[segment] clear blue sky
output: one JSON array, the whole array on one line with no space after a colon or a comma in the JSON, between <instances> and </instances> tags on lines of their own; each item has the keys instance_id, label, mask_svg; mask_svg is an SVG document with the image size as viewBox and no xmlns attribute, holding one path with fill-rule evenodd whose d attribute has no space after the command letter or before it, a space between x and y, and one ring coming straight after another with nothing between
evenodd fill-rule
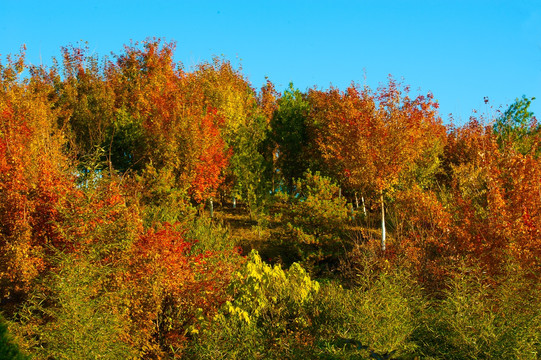
<instances>
[{"instance_id":1,"label":"clear blue sky","mask_svg":"<svg viewBox=\"0 0 541 360\"><path fill-rule=\"evenodd\" d=\"M537 97L531 108L541 120L541 0L476 1L446 0L418 1L297 1L293 0L251 1L89 1L30 1L0 0L0 54L17 53L22 43L27 45L27 59L34 64L50 64L53 56L59 56L61 47L83 40L88 42L90 49L101 55L121 52L123 44L149 37L160 37L177 42L176 60L181 61L187 69L202 61L211 60L213 55L223 55L234 64L242 64L243 72L254 87L259 88L267 75L282 91L291 80L301 91L313 86L325 89L331 84L342 89L354 81L374 88L386 81L389 74L423 93L431 91L439 101L441 117L447 122L449 113L453 113L457 124L467 121L474 108L484 113L506 108L515 98L524 95ZM488 97L494 110L488 109L482 99Z\"/></svg>"}]
</instances>

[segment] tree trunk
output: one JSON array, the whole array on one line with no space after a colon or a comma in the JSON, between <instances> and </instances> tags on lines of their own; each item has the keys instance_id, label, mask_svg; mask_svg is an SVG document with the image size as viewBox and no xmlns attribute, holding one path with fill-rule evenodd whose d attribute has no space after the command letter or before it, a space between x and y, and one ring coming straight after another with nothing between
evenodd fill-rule
<instances>
[{"instance_id":1,"label":"tree trunk","mask_svg":"<svg viewBox=\"0 0 541 360\"><path fill-rule=\"evenodd\" d=\"M210 216L212 220L213 217L213 200L214 199L210 198Z\"/></svg>"},{"instance_id":2,"label":"tree trunk","mask_svg":"<svg viewBox=\"0 0 541 360\"><path fill-rule=\"evenodd\" d=\"M359 201L358 196L356 191L355 193L355 197L356 209L360 208L359 207Z\"/></svg>"},{"instance_id":3,"label":"tree trunk","mask_svg":"<svg viewBox=\"0 0 541 360\"><path fill-rule=\"evenodd\" d=\"M362 194L361 197L362 203L364 215L365 217L367 216L365 204L364 197Z\"/></svg>"},{"instance_id":4,"label":"tree trunk","mask_svg":"<svg viewBox=\"0 0 541 360\"><path fill-rule=\"evenodd\" d=\"M236 198L237 197L233 196L233 209L237 208L236 207Z\"/></svg>"},{"instance_id":5,"label":"tree trunk","mask_svg":"<svg viewBox=\"0 0 541 360\"><path fill-rule=\"evenodd\" d=\"M385 251L386 249L386 237L385 218L385 210L384 205L383 190L381 193L381 206L382 226L382 230L381 247L382 251Z\"/></svg>"}]
</instances>

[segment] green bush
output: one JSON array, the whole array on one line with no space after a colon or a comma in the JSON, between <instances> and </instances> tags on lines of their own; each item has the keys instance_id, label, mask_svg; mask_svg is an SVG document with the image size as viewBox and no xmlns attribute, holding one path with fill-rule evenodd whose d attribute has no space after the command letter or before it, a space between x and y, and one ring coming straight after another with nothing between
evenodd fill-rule
<instances>
[{"instance_id":1,"label":"green bush","mask_svg":"<svg viewBox=\"0 0 541 360\"><path fill-rule=\"evenodd\" d=\"M8 332L7 325L4 319L0 314L0 360L24 360L28 358L21 353L18 346L14 344L12 338Z\"/></svg>"},{"instance_id":2,"label":"green bush","mask_svg":"<svg viewBox=\"0 0 541 360\"><path fill-rule=\"evenodd\" d=\"M168 167L157 169L150 163L142 170L141 175L137 175L131 184L142 210L145 228L157 223L166 222L172 223L179 222L188 222L193 220L197 210L191 205L187 191L187 189L178 188L176 176L172 168Z\"/></svg>"},{"instance_id":3,"label":"green bush","mask_svg":"<svg viewBox=\"0 0 541 360\"><path fill-rule=\"evenodd\" d=\"M448 359L537 359L540 353L541 333L541 308L539 286L536 281L530 279L517 270L510 270L498 281L494 281L478 269L462 267L450 281L442 300L436 303L427 313L425 323L416 336L421 347L423 355Z\"/></svg>"},{"instance_id":4,"label":"green bush","mask_svg":"<svg viewBox=\"0 0 541 360\"><path fill-rule=\"evenodd\" d=\"M21 329L25 334L33 355L38 359L110 359L131 358L137 353L124 341L128 331L129 321L119 305L119 294L107 286L107 277L112 269L107 266L101 266L90 261L85 257L70 255L60 255L57 266L57 270L46 277L20 312Z\"/></svg>"},{"instance_id":5,"label":"green bush","mask_svg":"<svg viewBox=\"0 0 541 360\"><path fill-rule=\"evenodd\" d=\"M417 346L411 337L420 324L418 319L425 307L420 288L411 279L409 274L400 270L391 270L383 271L378 274L372 274L369 268L364 273L358 274L362 286L357 286L350 289L346 289L336 283L329 283L322 287L317 300L317 315L314 320L319 346L319 357L350 359L374 357L389 358L410 356L415 353Z\"/></svg>"},{"instance_id":6,"label":"green bush","mask_svg":"<svg viewBox=\"0 0 541 360\"><path fill-rule=\"evenodd\" d=\"M194 251L203 253L206 251L214 251L220 253L228 253L235 248L236 244L233 238L231 237L229 229L221 224L206 217L198 217L192 222L188 232L186 238L194 241L195 243L192 249Z\"/></svg>"},{"instance_id":7,"label":"green bush","mask_svg":"<svg viewBox=\"0 0 541 360\"><path fill-rule=\"evenodd\" d=\"M283 220L286 224L286 230L281 234L282 242L289 246L296 255L296 260L302 261L304 267L311 268L332 258L336 259L343 250L341 239L343 234L343 229L348 217L348 210L346 204L346 199L338 196L339 187L331 182L329 178L322 176L317 172L313 174L309 170L303 178L295 181L295 192L289 196L289 205L284 209Z\"/></svg>"}]
</instances>

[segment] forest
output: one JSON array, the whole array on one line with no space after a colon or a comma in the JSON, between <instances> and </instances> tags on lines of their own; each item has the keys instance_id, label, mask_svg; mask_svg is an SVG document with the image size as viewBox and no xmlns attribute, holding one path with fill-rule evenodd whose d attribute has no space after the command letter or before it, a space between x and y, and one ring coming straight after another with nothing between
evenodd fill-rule
<instances>
[{"instance_id":1,"label":"forest","mask_svg":"<svg viewBox=\"0 0 541 360\"><path fill-rule=\"evenodd\" d=\"M409 87L390 77L376 89L352 83L348 89L298 89L292 84L280 94L269 79L261 89L254 89L244 74L221 57L187 70L174 59L175 43L155 38L125 46L120 52L103 58L90 52L86 44L65 46L50 66L28 64L24 48L0 61L0 359L539 359L541 352L541 129L529 107L534 98L521 95L505 110L471 117L467 123L455 126L449 118L443 123L434 95L411 95Z\"/></svg>"}]
</instances>

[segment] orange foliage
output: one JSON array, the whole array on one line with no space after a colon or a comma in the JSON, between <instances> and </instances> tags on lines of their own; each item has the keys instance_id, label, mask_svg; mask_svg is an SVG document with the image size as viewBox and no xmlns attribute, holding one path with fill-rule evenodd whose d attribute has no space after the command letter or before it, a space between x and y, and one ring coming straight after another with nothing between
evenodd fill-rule
<instances>
[{"instance_id":1,"label":"orange foliage","mask_svg":"<svg viewBox=\"0 0 541 360\"><path fill-rule=\"evenodd\" d=\"M125 54L118 57L117 65L111 71L111 78L117 93L117 102L119 109L127 110L136 123L140 124L143 143L138 145L139 149L133 162L150 163L157 168L168 167L173 168L177 179L177 187L188 190L198 202L212 196L223 180L223 171L227 166L230 155L222 136L225 118L218 110L209 105L204 86L193 75L184 73L180 65L174 64L172 58L175 46L171 43L162 45L159 40L144 42L142 50L137 45L125 48Z\"/></svg>"},{"instance_id":2,"label":"orange foliage","mask_svg":"<svg viewBox=\"0 0 541 360\"><path fill-rule=\"evenodd\" d=\"M433 101L431 94L411 99L407 96L407 89L403 92L391 78L387 87L379 89L375 94L368 89L361 90L352 86L344 93L334 88L325 93L311 90L309 96L312 106L312 113L318 146L329 167L345 177L352 187L358 189L372 189L380 192L395 185L401 172L418 157L426 143L432 140L430 135L440 131L441 121L436 115L437 103Z\"/></svg>"},{"instance_id":3,"label":"orange foliage","mask_svg":"<svg viewBox=\"0 0 541 360\"><path fill-rule=\"evenodd\" d=\"M402 232L403 237L402 244L414 263L427 265L431 269L423 268L422 275L441 278L452 263L462 259L475 263L493 274L504 271L509 260L529 269L538 268L541 251L541 181L541 162L533 156L499 150L491 128L474 120L462 127L451 129L445 151L444 165L447 175L439 200L434 194L416 189L401 191L396 194L397 206L405 222Z\"/></svg>"},{"instance_id":4,"label":"orange foliage","mask_svg":"<svg viewBox=\"0 0 541 360\"><path fill-rule=\"evenodd\" d=\"M10 284L2 287L3 296L9 296L11 291L25 291L31 283L46 266L43 254L47 246L60 244L62 240L52 224L59 216L56 208L63 200L65 195L74 189L66 172L68 162L61 152L62 138L56 128L56 115L48 101L48 94L53 91L50 86L35 78L27 84L19 83L14 74L23 70L22 55L18 61L1 67L0 103L0 282Z\"/></svg>"},{"instance_id":5,"label":"orange foliage","mask_svg":"<svg viewBox=\"0 0 541 360\"><path fill-rule=\"evenodd\" d=\"M191 335L189 326L197 326L199 316L212 316L229 297L226 292L227 285L234 270L235 264L221 260L220 255L212 252L194 253L192 249L194 243L185 239L184 230L177 225L164 224L159 230L149 229L140 236L133 247L130 266L130 271L127 275L127 286L131 289L130 298L131 316L139 333L146 334L147 348L152 349L149 353L159 354L161 349L173 347L178 351L182 349Z\"/></svg>"}]
</instances>

